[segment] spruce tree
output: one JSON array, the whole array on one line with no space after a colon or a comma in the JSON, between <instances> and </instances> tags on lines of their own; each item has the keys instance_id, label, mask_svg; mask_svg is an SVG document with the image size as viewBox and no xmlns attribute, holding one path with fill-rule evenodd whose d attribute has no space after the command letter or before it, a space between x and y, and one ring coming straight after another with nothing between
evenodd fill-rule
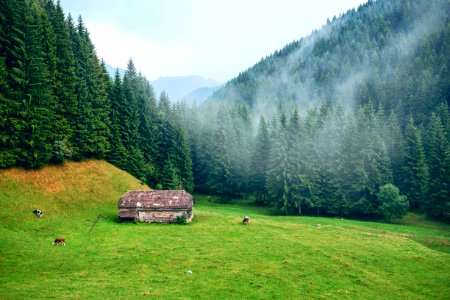
<instances>
[{"instance_id":1,"label":"spruce tree","mask_svg":"<svg viewBox=\"0 0 450 300\"><path fill-rule=\"evenodd\" d=\"M230 150L232 135L229 117L225 111L219 111L217 114L217 122L214 129L214 143L212 146L212 152L211 171L208 182L213 192L219 195L221 202L227 202L232 195L233 189L232 167L231 163Z\"/></svg>"},{"instance_id":2,"label":"spruce tree","mask_svg":"<svg viewBox=\"0 0 450 300\"><path fill-rule=\"evenodd\" d=\"M450 215L450 145L445 133L444 128L440 119L439 116L433 113L431 117L427 130L426 140L426 144L429 172L429 187L428 192L429 196L428 200L424 205L426 213L434 217L442 219L449 219Z\"/></svg>"},{"instance_id":3,"label":"spruce tree","mask_svg":"<svg viewBox=\"0 0 450 300\"><path fill-rule=\"evenodd\" d=\"M119 74L118 70L116 70L114 80L109 92L110 96L111 106L110 116L109 117L111 126L110 131L111 132L110 139L111 149L107 156L108 161L109 161L118 167L125 170L127 165L128 157L128 153L123 143L124 138L125 134L125 120L123 112L121 111L125 109L125 103L122 86L121 78Z\"/></svg>"},{"instance_id":4,"label":"spruce tree","mask_svg":"<svg viewBox=\"0 0 450 300\"><path fill-rule=\"evenodd\" d=\"M428 169L421 136L419 131L415 125L412 117L411 116L405 130L405 155L401 171L402 176L401 185L401 191L406 194L410 202L410 208L414 210L422 210L427 198L428 182Z\"/></svg>"},{"instance_id":5,"label":"spruce tree","mask_svg":"<svg viewBox=\"0 0 450 300\"><path fill-rule=\"evenodd\" d=\"M65 19L63 11L59 1L54 6L53 1L46 1L45 7L48 13L49 19L52 25L56 40L56 64L54 72L53 87L53 92L58 100L58 109L57 113L65 118L68 124L64 123L60 127L60 135L58 139L60 143L62 142L66 144L68 149L67 155L70 156L77 152L77 147L71 143L77 127L77 122L78 108L76 91L77 79L75 72L75 60L69 32L69 26Z\"/></svg>"},{"instance_id":6,"label":"spruce tree","mask_svg":"<svg viewBox=\"0 0 450 300\"><path fill-rule=\"evenodd\" d=\"M398 119L395 113L393 111L389 116L385 125L384 140L386 147L387 152L391 162L392 167L393 181L395 185L399 185L401 180L401 167L403 162L403 158L405 155L404 140L402 131L399 125Z\"/></svg>"},{"instance_id":7,"label":"spruce tree","mask_svg":"<svg viewBox=\"0 0 450 300\"><path fill-rule=\"evenodd\" d=\"M27 85L26 70L25 62L27 58L25 50L25 35L26 31L25 20L25 12L27 7L24 0L15 1L11 0L0 1L0 65L2 80L1 84L2 106L0 111L2 123L1 129L0 150L1 154L0 167L11 167L15 165L22 165L25 159L28 155L27 151L24 147L26 140L23 134L28 128L25 111L27 97L25 93L25 89Z\"/></svg>"},{"instance_id":8,"label":"spruce tree","mask_svg":"<svg viewBox=\"0 0 450 300\"><path fill-rule=\"evenodd\" d=\"M23 141L23 148L27 150L24 160L25 167L37 168L41 167L50 160L52 151L52 145L55 140L55 125L54 109L57 104L51 85L49 67L44 49L44 41L45 35L42 27L43 23L42 18L43 12L37 3L32 3L26 10L25 20L27 25L26 28L25 49L27 57L25 61L25 66L27 82L25 92L28 97L24 113L26 122L28 128L22 133Z\"/></svg>"},{"instance_id":9,"label":"spruce tree","mask_svg":"<svg viewBox=\"0 0 450 300\"><path fill-rule=\"evenodd\" d=\"M157 114L157 107L156 100L153 89L146 78L141 75L138 75L137 82L137 103L140 122L139 123L140 149L143 155L144 161L144 171L147 184L148 183L155 183L157 176L155 168L155 160L157 156L157 143L156 134L157 126L156 128L157 120L156 122Z\"/></svg>"},{"instance_id":10,"label":"spruce tree","mask_svg":"<svg viewBox=\"0 0 450 300\"><path fill-rule=\"evenodd\" d=\"M295 108L287 128L287 157L288 163L286 172L288 191L289 189L288 197L290 202L295 203L295 206L298 210L298 214L302 215L302 206L306 204L306 205L310 206L312 203L311 179L312 171L311 161L308 160L306 149L306 145L304 141L307 139L305 130L300 128L300 117L297 110Z\"/></svg>"},{"instance_id":11,"label":"spruce tree","mask_svg":"<svg viewBox=\"0 0 450 300\"><path fill-rule=\"evenodd\" d=\"M257 132L256 139L254 146L251 164L250 185L250 189L254 194L256 198L256 203L261 204L265 204L267 200L266 178L267 176L268 163L270 155L270 143L268 127L263 116L261 116Z\"/></svg>"},{"instance_id":12,"label":"spruce tree","mask_svg":"<svg viewBox=\"0 0 450 300\"><path fill-rule=\"evenodd\" d=\"M126 170L130 172L141 180L145 181L145 166L144 157L140 145L141 139L139 132L140 123L138 102L137 98L138 76L135 66L131 58L127 64L127 69L124 75L123 82L123 93L125 104L124 110L122 111L124 115L124 138L123 142L128 152L128 164Z\"/></svg>"},{"instance_id":13,"label":"spruce tree","mask_svg":"<svg viewBox=\"0 0 450 300\"><path fill-rule=\"evenodd\" d=\"M296 199L291 197L289 173L290 169L289 153L287 120L285 114L283 113L280 118L280 124L272 136L271 148L269 166L267 174L267 179L266 186L269 196L269 202L271 207L282 210L286 215L296 207L297 207Z\"/></svg>"}]
</instances>

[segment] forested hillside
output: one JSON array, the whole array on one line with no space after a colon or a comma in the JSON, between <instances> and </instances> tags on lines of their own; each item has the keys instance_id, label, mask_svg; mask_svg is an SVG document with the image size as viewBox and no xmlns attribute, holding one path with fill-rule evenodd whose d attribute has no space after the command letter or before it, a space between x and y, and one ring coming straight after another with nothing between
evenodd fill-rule
<instances>
[{"instance_id":1,"label":"forested hillside","mask_svg":"<svg viewBox=\"0 0 450 300\"><path fill-rule=\"evenodd\" d=\"M203 105L186 113L186 125L189 129L196 189L203 192L220 194L224 202L231 196L253 194L259 202L278 209L284 213L304 213L391 217L403 215L408 208L444 219L450 217L450 118L449 113L450 3L446 0L380 0L371 1L332 20L309 36L294 42L264 59L226 84Z\"/></svg>"},{"instance_id":2,"label":"forested hillside","mask_svg":"<svg viewBox=\"0 0 450 300\"><path fill-rule=\"evenodd\" d=\"M147 79L137 72L131 58L123 79L118 74L112 80L105 69L105 64L98 59L87 29L81 17L75 22L70 15L66 18L59 3L55 4L52 0L4 0L0 4L0 168L16 166L28 168L38 168L50 163L59 163L67 159L80 160L87 158L104 158L150 185L165 188L182 188L192 190L192 175L190 154L185 131L179 121L177 108L171 107L166 95L162 94L158 102Z\"/></svg>"},{"instance_id":3,"label":"forested hillside","mask_svg":"<svg viewBox=\"0 0 450 300\"><path fill-rule=\"evenodd\" d=\"M380 0L370 2L331 20L319 30L306 37L292 43L264 59L232 80L214 95L213 100L247 104L253 110L261 111L266 115L275 113L274 107L281 104L287 108L297 106L304 112L311 107L315 107L319 104L339 104L346 108L354 108L371 101L376 108L380 103L387 112L395 112L405 126L411 114L418 123L427 121L435 107L442 102L450 101L449 61L450 45L449 18L450 3L445 0L428 1L420 0Z\"/></svg>"}]
</instances>

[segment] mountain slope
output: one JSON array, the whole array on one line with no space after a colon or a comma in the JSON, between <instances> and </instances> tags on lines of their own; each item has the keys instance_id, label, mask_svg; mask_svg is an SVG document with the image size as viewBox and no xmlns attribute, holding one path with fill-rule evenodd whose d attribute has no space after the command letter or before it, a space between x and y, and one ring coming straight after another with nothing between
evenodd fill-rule
<instances>
[{"instance_id":1,"label":"mountain slope","mask_svg":"<svg viewBox=\"0 0 450 300\"><path fill-rule=\"evenodd\" d=\"M273 114L275 108L280 102L286 106L298 106L302 111L321 103L338 103L351 108L371 100L377 108L379 103L388 111L393 110L405 121L410 113L420 122L424 121L436 105L442 101L450 102L450 76L448 72L450 65L450 3L445 0L430 1L420 0L380 0L369 2L327 23L324 27L307 37L292 43L264 59L229 82L211 97L211 101L223 101L235 103L245 103L256 111L269 115Z\"/></svg>"},{"instance_id":2,"label":"mountain slope","mask_svg":"<svg viewBox=\"0 0 450 300\"><path fill-rule=\"evenodd\" d=\"M67 162L62 165L54 166L48 166L36 171L17 169L0 170L0 198L2 209L0 213L2 225L11 229L24 226L31 222L35 222L36 217L31 213L35 209L43 210L45 219L56 220L62 216L67 217L82 212L89 211L91 216L101 213L101 209L106 205L115 207L121 195L131 189L149 189L129 174L104 161L90 160L79 162ZM18 217L21 221L17 222Z\"/></svg>"}]
</instances>

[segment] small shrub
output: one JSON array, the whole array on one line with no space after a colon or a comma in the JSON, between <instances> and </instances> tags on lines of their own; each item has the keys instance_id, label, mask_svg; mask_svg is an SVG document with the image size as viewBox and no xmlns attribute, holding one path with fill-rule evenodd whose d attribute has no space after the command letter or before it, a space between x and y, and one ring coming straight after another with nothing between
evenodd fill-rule
<instances>
[{"instance_id":1,"label":"small shrub","mask_svg":"<svg viewBox=\"0 0 450 300\"><path fill-rule=\"evenodd\" d=\"M392 184L386 184L380 188L380 191L378 195L378 198L381 203L380 208L379 206L378 211L390 224L392 216L393 217L401 218L407 214L409 208L409 204L406 196L400 194L398 188Z\"/></svg>"},{"instance_id":2,"label":"small shrub","mask_svg":"<svg viewBox=\"0 0 450 300\"><path fill-rule=\"evenodd\" d=\"M186 225L187 223L187 214L185 213L182 214L177 216L176 218L176 222L177 224L181 224Z\"/></svg>"}]
</instances>

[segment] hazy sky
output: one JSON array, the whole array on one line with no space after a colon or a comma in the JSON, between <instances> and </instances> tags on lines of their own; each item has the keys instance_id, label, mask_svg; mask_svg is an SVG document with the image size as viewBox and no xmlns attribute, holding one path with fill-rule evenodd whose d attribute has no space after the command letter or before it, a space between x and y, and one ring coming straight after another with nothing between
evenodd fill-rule
<instances>
[{"instance_id":1,"label":"hazy sky","mask_svg":"<svg viewBox=\"0 0 450 300\"><path fill-rule=\"evenodd\" d=\"M115 67L125 68L129 58L132 57L138 70L152 80L160 76L199 75L225 82L256 63L263 57L281 48L288 43L306 36L326 23L327 19L345 12L366 2L365 0L207 0L60 0L66 14L71 13L75 20L81 14L97 50L97 54L109 64Z\"/></svg>"}]
</instances>

